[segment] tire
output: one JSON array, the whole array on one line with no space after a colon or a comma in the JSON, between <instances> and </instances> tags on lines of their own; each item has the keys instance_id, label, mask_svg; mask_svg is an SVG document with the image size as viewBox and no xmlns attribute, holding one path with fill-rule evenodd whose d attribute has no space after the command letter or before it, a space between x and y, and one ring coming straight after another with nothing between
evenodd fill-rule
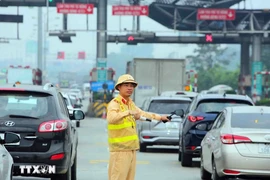
<instances>
[{"instance_id":1,"label":"tire","mask_svg":"<svg viewBox=\"0 0 270 180\"><path fill-rule=\"evenodd\" d=\"M76 121L76 127L80 127L80 121Z\"/></svg>"},{"instance_id":2,"label":"tire","mask_svg":"<svg viewBox=\"0 0 270 180\"><path fill-rule=\"evenodd\" d=\"M214 159L212 161L212 180L225 180L226 178L225 177L221 177L217 174L216 167Z\"/></svg>"},{"instance_id":3,"label":"tire","mask_svg":"<svg viewBox=\"0 0 270 180\"><path fill-rule=\"evenodd\" d=\"M180 163L182 158L182 154L179 148L178 155L178 160Z\"/></svg>"},{"instance_id":4,"label":"tire","mask_svg":"<svg viewBox=\"0 0 270 180\"><path fill-rule=\"evenodd\" d=\"M147 145L144 143L140 143L140 150L138 151L142 152L146 152L147 148Z\"/></svg>"},{"instance_id":5,"label":"tire","mask_svg":"<svg viewBox=\"0 0 270 180\"><path fill-rule=\"evenodd\" d=\"M76 153L74 160L74 162L71 168L71 180L77 180L77 155Z\"/></svg>"},{"instance_id":6,"label":"tire","mask_svg":"<svg viewBox=\"0 0 270 180\"><path fill-rule=\"evenodd\" d=\"M72 180L71 177L71 167L70 165L66 173L64 174L58 174L52 177L51 176L51 180Z\"/></svg>"},{"instance_id":7,"label":"tire","mask_svg":"<svg viewBox=\"0 0 270 180\"><path fill-rule=\"evenodd\" d=\"M192 155L188 154L185 153L183 149L183 144L182 142L182 146L181 159L181 165L184 167L192 167Z\"/></svg>"},{"instance_id":8,"label":"tire","mask_svg":"<svg viewBox=\"0 0 270 180\"><path fill-rule=\"evenodd\" d=\"M203 165L203 157L201 153L200 171L201 179L204 180L211 180L211 173L210 173L207 171L205 169Z\"/></svg>"},{"instance_id":9,"label":"tire","mask_svg":"<svg viewBox=\"0 0 270 180\"><path fill-rule=\"evenodd\" d=\"M12 164L11 171L10 180L13 180L13 172L14 168Z\"/></svg>"}]
</instances>

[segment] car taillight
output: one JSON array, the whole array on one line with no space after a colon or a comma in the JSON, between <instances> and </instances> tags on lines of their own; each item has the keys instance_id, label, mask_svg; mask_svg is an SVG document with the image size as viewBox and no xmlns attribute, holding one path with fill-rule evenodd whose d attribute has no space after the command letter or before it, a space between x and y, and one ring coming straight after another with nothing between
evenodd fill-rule
<instances>
[{"instance_id":1,"label":"car taillight","mask_svg":"<svg viewBox=\"0 0 270 180\"><path fill-rule=\"evenodd\" d=\"M200 116L188 116L188 120L192 122L194 122L199 121L204 119L204 117Z\"/></svg>"},{"instance_id":2,"label":"car taillight","mask_svg":"<svg viewBox=\"0 0 270 180\"><path fill-rule=\"evenodd\" d=\"M60 154L56 154L52 155L50 159L53 160L59 160L64 158L65 154L63 153L58 153Z\"/></svg>"},{"instance_id":3,"label":"car taillight","mask_svg":"<svg viewBox=\"0 0 270 180\"><path fill-rule=\"evenodd\" d=\"M248 137L236 135L228 134L223 134L225 135L221 135L220 138L222 143L225 144L233 144L244 143L248 143L252 142Z\"/></svg>"},{"instance_id":4,"label":"car taillight","mask_svg":"<svg viewBox=\"0 0 270 180\"><path fill-rule=\"evenodd\" d=\"M47 121L40 124L39 128L39 132L55 132L62 131L66 129L67 129L67 127L68 125L66 120L54 120L50 121Z\"/></svg>"}]
</instances>

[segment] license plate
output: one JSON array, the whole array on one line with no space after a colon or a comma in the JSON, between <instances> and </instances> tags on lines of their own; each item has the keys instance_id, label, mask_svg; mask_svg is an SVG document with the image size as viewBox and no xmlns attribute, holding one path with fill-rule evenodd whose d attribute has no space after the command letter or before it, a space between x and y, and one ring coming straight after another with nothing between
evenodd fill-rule
<instances>
[{"instance_id":1,"label":"license plate","mask_svg":"<svg viewBox=\"0 0 270 180\"><path fill-rule=\"evenodd\" d=\"M16 145L16 146L20 145L20 141L17 143L9 143L3 144L7 146L12 145ZM5 134L1 133L0 134L1 139L5 140L4 139L4 135ZM20 137L20 135L18 133L17 135Z\"/></svg>"},{"instance_id":2,"label":"license plate","mask_svg":"<svg viewBox=\"0 0 270 180\"><path fill-rule=\"evenodd\" d=\"M263 154L270 154L270 145L268 144L259 144L259 146L258 153Z\"/></svg>"},{"instance_id":3,"label":"license plate","mask_svg":"<svg viewBox=\"0 0 270 180\"><path fill-rule=\"evenodd\" d=\"M172 122L168 122L165 124L167 129L178 129L179 127L179 123Z\"/></svg>"}]
</instances>

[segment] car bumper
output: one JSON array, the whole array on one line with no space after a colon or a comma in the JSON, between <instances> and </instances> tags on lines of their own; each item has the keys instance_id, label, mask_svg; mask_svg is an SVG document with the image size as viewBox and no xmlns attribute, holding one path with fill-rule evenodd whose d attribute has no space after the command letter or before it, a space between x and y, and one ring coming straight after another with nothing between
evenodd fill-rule
<instances>
[{"instance_id":1,"label":"car bumper","mask_svg":"<svg viewBox=\"0 0 270 180\"><path fill-rule=\"evenodd\" d=\"M164 135L157 133L145 132L141 132L140 135L140 142L149 145L179 145L179 136L178 134L172 135ZM149 138L144 138L147 137Z\"/></svg>"},{"instance_id":2,"label":"car bumper","mask_svg":"<svg viewBox=\"0 0 270 180\"><path fill-rule=\"evenodd\" d=\"M69 166L70 152L66 151L63 150L63 143L58 143L60 144L55 144L46 152L10 152L14 160L14 175L29 176L40 176L45 177L50 175L46 174L32 174L32 172L33 168L32 168L30 173L29 173L25 170L22 174L21 169L24 166L41 166L48 165L55 166L55 174L63 174L67 171ZM50 160L51 156L56 154L60 154L61 153L65 153L64 158L56 160Z\"/></svg>"},{"instance_id":3,"label":"car bumper","mask_svg":"<svg viewBox=\"0 0 270 180\"><path fill-rule=\"evenodd\" d=\"M233 174L228 174L223 172L224 169L227 169L236 171L241 172L235 176L242 177L268 177L269 180L270 174L270 168L269 166L270 162L270 158L247 157L245 157L239 154L236 148L232 146L228 146L224 148L224 145L223 147L220 154L217 153L217 158L215 157L217 169L217 173L222 176L227 175L231 175Z\"/></svg>"}]
</instances>

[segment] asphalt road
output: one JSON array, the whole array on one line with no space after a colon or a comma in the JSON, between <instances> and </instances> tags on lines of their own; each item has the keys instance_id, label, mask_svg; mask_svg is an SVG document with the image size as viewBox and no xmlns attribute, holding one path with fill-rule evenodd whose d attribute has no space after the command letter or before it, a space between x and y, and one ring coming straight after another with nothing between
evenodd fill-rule
<instances>
[{"instance_id":1,"label":"asphalt road","mask_svg":"<svg viewBox=\"0 0 270 180\"><path fill-rule=\"evenodd\" d=\"M82 127L78 128L79 134L78 159L78 180L108 180L107 174L109 154L107 142L106 121L102 119L96 118L87 118L81 122L81 126ZM183 168L177 160L177 148L161 147L156 147L152 148L149 148L147 153L137 152L137 165L136 180L145 180L149 179L162 180L166 179L175 180L179 179L190 180L200 180L199 175L199 163L197 162L194 163L194 167L190 168ZM19 177L14 177L14 179L20 180L41 179L43 178L31 178L27 177L23 178Z\"/></svg>"},{"instance_id":2,"label":"asphalt road","mask_svg":"<svg viewBox=\"0 0 270 180\"><path fill-rule=\"evenodd\" d=\"M107 174L108 166L109 153L108 149L107 140L106 121L103 119L86 117L81 123L81 127L78 128L79 137L78 156L78 167L77 172L78 176L78 180L107 180L108 178ZM185 168L181 167L180 162L178 162L177 147L154 147L147 150L149 151L145 153L137 152L137 165L136 180L145 180L149 179L162 180L166 179L173 180L181 179L188 180L200 180L199 175L199 163L198 161L194 163L194 167L190 168ZM47 178L15 177L13 178L16 180L50 180ZM88 105L87 99L83 101L83 106L82 108L85 112Z\"/></svg>"}]
</instances>

